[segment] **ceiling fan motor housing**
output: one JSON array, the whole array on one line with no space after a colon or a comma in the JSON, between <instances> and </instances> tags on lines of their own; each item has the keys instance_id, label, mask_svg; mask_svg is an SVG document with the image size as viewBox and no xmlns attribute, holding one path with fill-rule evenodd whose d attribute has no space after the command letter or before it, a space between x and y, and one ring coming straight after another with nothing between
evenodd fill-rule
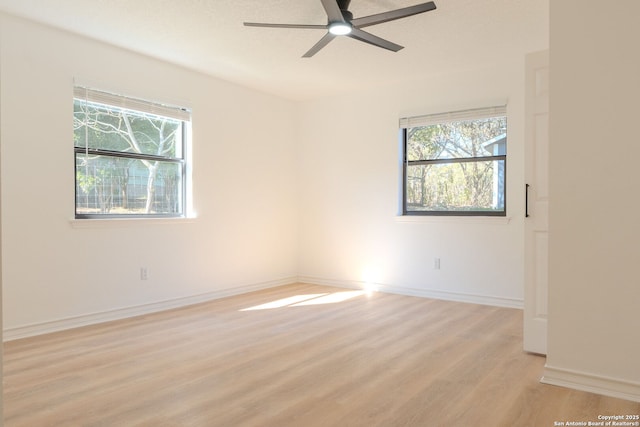
<instances>
[{"instance_id":1,"label":"ceiling fan motor housing","mask_svg":"<svg viewBox=\"0 0 640 427\"><path fill-rule=\"evenodd\" d=\"M343 13L348 9L351 0L337 0L337 3L341 11L343 11Z\"/></svg>"},{"instance_id":2,"label":"ceiling fan motor housing","mask_svg":"<svg viewBox=\"0 0 640 427\"><path fill-rule=\"evenodd\" d=\"M341 9L341 12L345 21L350 23L353 18L353 14L349 11L344 9Z\"/></svg>"},{"instance_id":3,"label":"ceiling fan motor housing","mask_svg":"<svg viewBox=\"0 0 640 427\"><path fill-rule=\"evenodd\" d=\"M353 15L348 9L351 0L337 0L337 4L343 17L344 21L348 22L346 23L351 23L352 18L353 20ZM332 24L331 20L329 20L328 24Z\"/></svg>"}]
</instances>

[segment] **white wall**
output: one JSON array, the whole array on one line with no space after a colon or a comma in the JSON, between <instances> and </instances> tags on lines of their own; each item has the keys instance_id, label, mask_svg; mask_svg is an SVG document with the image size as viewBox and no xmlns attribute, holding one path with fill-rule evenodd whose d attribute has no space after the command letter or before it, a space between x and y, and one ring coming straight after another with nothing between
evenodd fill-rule
<instances>
[{"instance_id":1,"label":"white wall","mask_svg":"<svg viewBox=\"0 0 640 427\"><path fill-rule=\"evenodd\" d=\"M293 103L262 94L110 46L5 15L0 15L0 68L2 124L2 195L4 318L9 335L31 325L42 325L55 321L203 294L211 296L296 280L296 219ZM72 223L74 208L74 181L72 139L72 90L74 78L97 83L103 88L153 100L183 103L193 108L193 176L195 221L165 224L138 223L134 225L75 228ZM140 281L140 266L148 267L149 281Z\"/></svg>"},{"instance_id":2,"label":"white wall","mask_svg":"<svg viewBox=\"0 0 640 427\"><path fill-rule=\"evenodd\" d=\"M299 147L300 239L299 273L305 281L353 286L372 281L386 291L516 306L522 306L523 290L523 222L524 57L490 67L426 77L420 85L394 85L376 92L304 103L299 114L300 128L304 134ZM511 221L495 218L435 218L404 222L397 218L401 193L398 133L398 118L406 116L504 104L508 104L507 214ZM435 257L441 259L441 270L433 270Z\"/></svg>"},{"instance_id":3,"label":"white wall","mask_svg":"<svg viewBox=\"0 0 640 427\"><path fill-rule=\"evenodd\" d=\"M640 53L638 49L640 5L636 0L619 1L609 7L596 0L551 2L550 79L550 235L548 356L545 377L546 381L640 400L640 281L638 273L640 262L640 202L638 187L638 161L640 154L637 124L640 113Z\"/></svg>"}]
</instances>

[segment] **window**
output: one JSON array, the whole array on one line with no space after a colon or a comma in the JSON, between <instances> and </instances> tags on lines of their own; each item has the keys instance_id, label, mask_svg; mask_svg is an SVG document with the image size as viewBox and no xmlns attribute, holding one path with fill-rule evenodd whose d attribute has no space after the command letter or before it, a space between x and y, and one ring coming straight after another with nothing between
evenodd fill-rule
<instances>
[{"instance_id":1,"label":"window","mask_svg":"<svg viewBox=\"0 0 640 427\"><path fill-rule=\"evenodd\" d=\"M400 123L403 137L403 174L404 178L403 215L445 215L506 216L506 162L507 130L506 107L488 108L401 119Z\"/></svg>"},{"instance_id":2,"label":"window","mask_svg":"<svg viewBox=\"0 0 640 427\"><path fill-rule=\"evenodd\" d=\"M187 109L158 104L76 86L74 90L75 213L75 218L165 217L185 217L187 190L187 143L190 131L190 113Z\"/></svg>"}]
</instances>

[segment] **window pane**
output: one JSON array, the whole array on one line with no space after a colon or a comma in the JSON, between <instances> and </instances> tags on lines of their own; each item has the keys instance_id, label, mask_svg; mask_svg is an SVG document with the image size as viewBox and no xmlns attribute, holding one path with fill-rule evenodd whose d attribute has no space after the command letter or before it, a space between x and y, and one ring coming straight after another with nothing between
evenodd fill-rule
<instances>
[{"instance_id":1,"label":"window pane","mask_svg":"<svg viewBox=\"0 0 640 427\"><path fill-rule=\"evenodd\" d=\"M503 212L505 208L504 192L505 172L505 160L497 160L493 161L483 161L421 165L407 165L406 198L406 212L441 212L445 211L466 212Z\"/></svg>"},{"instance_id":2,"label":"window pane","mask_svg":"<svg viewBox=\"0 0 640 427\"><path fill-rule=\"evenodd\" d=\"M75 98L74 103L74 143L76 147L118 151L178 158L182 157L182 122L178 120L95 103L87 102Z\"/></svg>"},{"instance_id":3,"label":"window pane","mask_svg":"<svg viewBox=\"0 0 640 427\"><path fill-rule=\"evenodd\" d=\"M182 198L182 163L173 162L140 160L98 155L76 154L76 215L113 215L154 214L179 216L183 213Z\"/></svg>"},{"instance_id":4,"label":"window pane","mask_svg":"<svg viewBox=\"0 0 640 427\"><path fill-rule=\"evenodd\" d=\"M492 118L444 123L407 129L407 157L409 161L421 160L480 157L506 154L506 117Z\"/></svg>"}]
</instances>

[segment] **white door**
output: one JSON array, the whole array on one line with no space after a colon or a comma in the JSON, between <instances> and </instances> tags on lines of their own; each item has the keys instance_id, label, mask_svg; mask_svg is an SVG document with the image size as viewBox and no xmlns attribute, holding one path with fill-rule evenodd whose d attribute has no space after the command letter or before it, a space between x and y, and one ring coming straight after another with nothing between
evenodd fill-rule
<instances>
[{"instance_id":1,"label":"white door","mask_svg":"<svg viewBox=\"0 0 640 427\"><path fill-rule=\"evenodd\" d=\"M526 211L525 226L525 289L524 312L524 350L532 353L547 354L547 307L548 285L548 207L549 203L548 166L549 141L548 134L549 108L549 68L548 51L531 53L526 57L525 156Z\"/></svg>"}]
</instances>

